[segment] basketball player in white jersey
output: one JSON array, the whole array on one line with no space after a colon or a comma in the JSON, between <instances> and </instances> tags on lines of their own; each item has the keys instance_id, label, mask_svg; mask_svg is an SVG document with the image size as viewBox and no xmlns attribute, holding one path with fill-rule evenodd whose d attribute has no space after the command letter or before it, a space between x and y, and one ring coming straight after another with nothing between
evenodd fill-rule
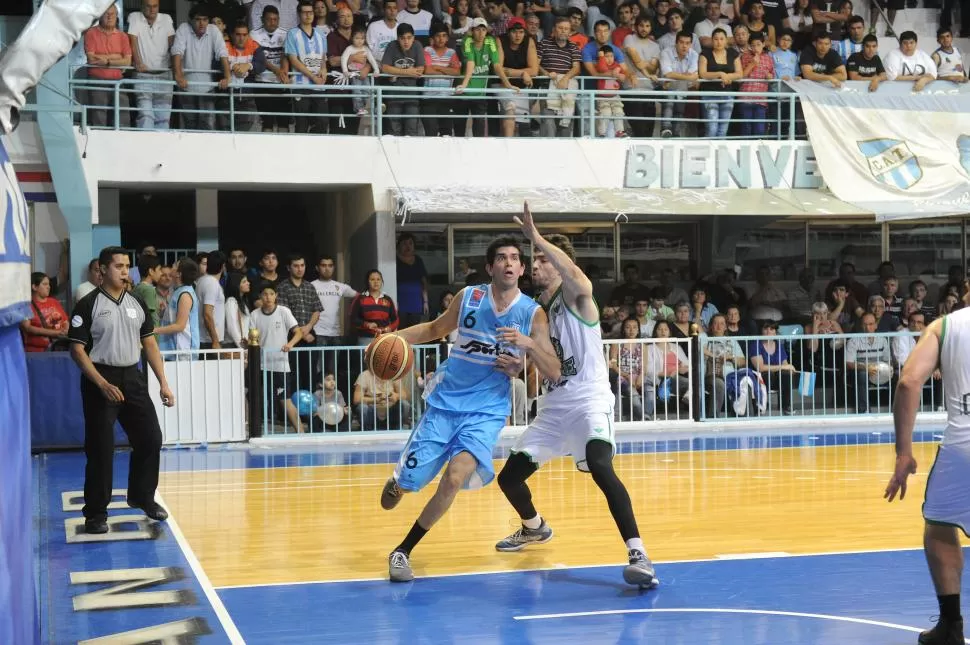
<instances>
[{"instance_id":1,"label":"basketball player in white jersey","mask_svg":"<svg viewBox=\"0 0 970 645\"><path fill-rule=\"evenodd\" d=\"M923 386L938 366L942 373L948 419L943 438L928 478L922 510L925 522L924 550L940 606L939 621L933 629L921 633L918 640L919 645L954 645L964 643L960 598L963 558L957 528L966 534L970 525L970 361L970 308L964 308L930 324L907 359L898 385L894 410L897 455L894 473L887 486L884 496L891 502L898 494L901 501L906 493L908 475L916 473L917 465L912 452L913 428Z\"/></svg>"},{"instance_id":2,"label":"basketball player in white jersey","mask_svg":"<svg viewBox=\"0 0 970 645\"><path fill-rule=\"evenodd\" d=\"M531 544L540 544L552 539L553 531L535 509L526 480L545 462L562 455L572 455L577 468L590 474L604 494L628 552L629 564L623 572L625 582L644 588L656 587L658 581L639 534L629 494L615 472L612 463L615 450L613 427L614 395L610 387L608 371L603 351L598 307L594 299L591 282L575 263L575 252L567 237L559 235L540 236L526 203L522 219L515 218L525 235L535 246L533 265L533 285L542 292L538 299L547 312L551 339L561 363L561 377L556 381L544 381L545 393L540 399L538 416L518 440L498 479L499 486L521 518L523 527L495 545L498 551L517 551Z\"/></svg>"}]
</instances>

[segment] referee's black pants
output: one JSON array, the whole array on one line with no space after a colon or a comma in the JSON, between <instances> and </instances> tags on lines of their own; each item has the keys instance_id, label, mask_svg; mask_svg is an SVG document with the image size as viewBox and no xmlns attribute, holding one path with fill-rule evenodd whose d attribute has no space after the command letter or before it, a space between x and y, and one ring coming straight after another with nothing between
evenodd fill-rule
<instances>
[{"instance_id":1,"label":"referee's black pants","mask_svg":"<svg viewBox=\"0 0 970 645\"><path fill-rule=\"evenodd\" d=\"M83 515L86 519L105 518L111 497L113 479L114 423L118 421L127 435L131 446L127 495L130 502L139 504L153 500L158 483L162 435L155 408L149 396L146 377L136 366L122 367L95 365L99 373L110 383L120 389L124 396L124 401L120 403L110 402L94 383L82 376L81 391L85 425L85 451L87 460L85 474Z\"/></svg>"}]
</instances>

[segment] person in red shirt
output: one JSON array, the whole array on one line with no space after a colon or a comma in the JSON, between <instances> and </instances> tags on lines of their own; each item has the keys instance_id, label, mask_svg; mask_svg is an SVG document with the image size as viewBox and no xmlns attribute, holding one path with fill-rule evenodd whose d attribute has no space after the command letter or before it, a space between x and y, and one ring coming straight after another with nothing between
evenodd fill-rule
<instances>
[{"instance_id":1,"label":"person in red shirt","mask_svg":"<svg viewBox=\"0 0 970 645\"><path fill-rule=\"evenodd\" d=\"M381 272L377 270L371 270L368 274L368 289L360 294L353 302L351 312L351 319L355 325L359 345L366 346L379 335L397 330L399 325L399 320L396 308L393 300L382 292L383 284L383 278Z\"/></svg>"},{"instance_id":2,"label":"person in red shirt","mask_svg":"<svg viewBox=\"0 0 970 645\"><path fill-rule=\"evenodd\" d=\"M60 302L56 298L50 297L51 283L49 278L45 273L36 272L31 274L32 296L31 306L33 317L20 323L26 352L44 352L51 348L52 343L57 340L66 338L68 330L68 317Z\"/></svg>"},{"instance_id":3,"label":"person in red shirt","mask_svg":"<svg viewBox=\"0 0 970 645\"><path fill-rule=\"evenodd\" d=\"M85 102L90 106L115 106L115 87L113 83L123 79L123 68L131 66L132 54L129 37L118 28L118 14L116 6L112 5L100 18L98 24L84 33L84 48L87 59L87 75L91 81L87 86ZM118 92L119 122L116 127L128 127L130 122L128 97L126 93ZM106 126L109 122L109 109L89 109L88 124L94 126Z\"/></svg>"}]
</instances>

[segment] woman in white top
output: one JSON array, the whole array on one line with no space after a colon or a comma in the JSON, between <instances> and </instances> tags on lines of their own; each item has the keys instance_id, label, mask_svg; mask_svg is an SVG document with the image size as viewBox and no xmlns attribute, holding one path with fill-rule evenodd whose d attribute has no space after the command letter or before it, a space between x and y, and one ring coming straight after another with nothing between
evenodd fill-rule
<instances>
[{"instance_id":1,"label":"woman in white top","mask_svg":"<svg viewBox=\"0 0 970 645\"><path fill-rule=\"evenodd\" d=\"M235 347L243 347L249 342L245 332L249 327L249 318L250 310L248 304L248 297L251 287L250 283L245 274L237 273L230 273L227 281L225 309L226 321L225 325L226 336Z\"/></svg>"}]
</instances>

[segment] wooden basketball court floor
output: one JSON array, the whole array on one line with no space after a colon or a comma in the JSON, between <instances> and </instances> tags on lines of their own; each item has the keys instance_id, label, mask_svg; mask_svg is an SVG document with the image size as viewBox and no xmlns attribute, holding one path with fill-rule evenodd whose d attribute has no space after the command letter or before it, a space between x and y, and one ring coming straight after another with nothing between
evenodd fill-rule
<instances>
[{"instance_id":1,"label":"wooden basketball court floor","mask_svg":"<svg viewBox=\"0 0 970 645\"><path fill-rule=\"evenodd\" d=\"M382 511L377 500L401 445L278 445L164 451L159 494L173 516L166 524L147 523L123 504L128 455L116 457L117 522L102 540L79 533L83 454L48 454L35 458L41 619L45 642L138 643L146 642L351 643L719 643L724 644L913 643L937 608L922 553L920 503L940 433L929 427L917 433L918 472L903 503L886 504L881 495L894 463L891 428L839 428L832 423L822 431L769 435L763 433L622 437L615 464L633 499L640 530L662 583L657 590L641 591L625 586L620 573L626 553L602 496L590 478L574 470L571 460L556 460L530 480L536 505L556 532L553 541L516 553L496 553L493 544L517 527L515 515L494 483L481 491L461 492L453 508L411 554L417 581L402 585L387 583L387 554L407 532L433 488L406 497L394 511ZM495 454L508 455L506 443Z\"/></svg>"}]
</instances>

